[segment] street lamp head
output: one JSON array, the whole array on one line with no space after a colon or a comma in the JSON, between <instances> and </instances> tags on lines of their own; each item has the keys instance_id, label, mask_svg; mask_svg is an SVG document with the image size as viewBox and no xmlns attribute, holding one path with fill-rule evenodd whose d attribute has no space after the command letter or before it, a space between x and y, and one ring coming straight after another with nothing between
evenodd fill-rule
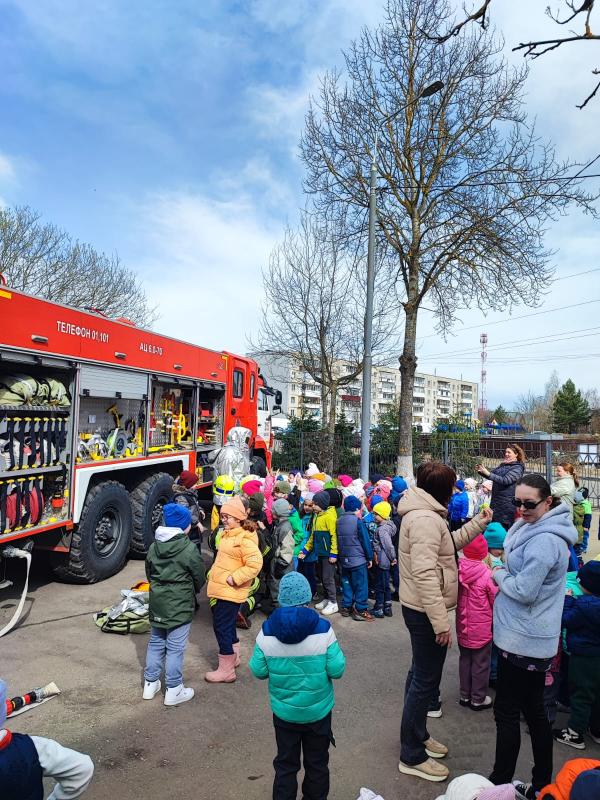
<instances>
[{"instance_id":1,"label":"street lamp head","mask_svg":"<svg viewBox=\"0 0 600 800\"><path fill-rule=\"evenodd\" d=\"M444 86L444 83L441 81L435 81L435 82L424 88L422 92L420 93L419 97L422 98L428 97L439 92Z\"/></svg>"}]
</instances>

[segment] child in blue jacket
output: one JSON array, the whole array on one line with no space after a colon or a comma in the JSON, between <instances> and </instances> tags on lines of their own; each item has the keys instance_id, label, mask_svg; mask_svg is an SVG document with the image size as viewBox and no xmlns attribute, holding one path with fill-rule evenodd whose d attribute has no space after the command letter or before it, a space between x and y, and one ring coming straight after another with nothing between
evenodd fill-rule
<instances>
[{"instance_id":1,"label":"child in blue jacket","mask_svg":"<svg viewBox=\"0 0 600 800\"><path fill-rule=\"evenodd\" d=\"M345 668L345 659L329 621L320 617L313 609L306 607L313 596L307 580L299 572L289 572L282 578L279 588L279 607L261 627L249 665L251 671L259 679L269 679L269 691L278 753L274 760L275 776L273 790L273 798L291 798L297 796L297 774L300 768L302 754L305 775L302 787L302 796L316 800L326 800L329 792L329 744L334 743L331 721L334 698L332 679L342 678Z\"/></svg>"},{"instance_id":2,"label":"child in blue jacket","mask_svg":"<svg viewBox=\"0 0 600 800\"><path fill-rule=\"evenodd\" d=\"M374 619L368 608L368 569L372 566L373 556L372 546L367 527L360 518L362 507L361 500L351 495L343 500L343 512L337 519L338 556L341 568L342 602L341 615L359 621L370 621Z\"/></svg>"},{"instance_id":3,"label":"child in blue jacket","mask_svg":"<svg viewBox=\"0 0 600 800\"><path fill-rule=\"evenodd\" d=\"M554 739L576 749L585 749L584 735L589 731L591 737L595 742L600 743L600 561L590 561L579 570L577 577L583 593L578 599L567 594L563 611L562 624L566 631L566 646L570 655L568 674L571 711L567 728L553 731Z\"/></svg>"},{"instance_id":4,"label":"child in blue jacket","mask_svg":"<svg viewBox=\"0 0 600 800\"><path fill-rule=\"evenodd\" d=\"M451 498L448 509L448 515L450 522L450 526L451 530L456 530L463 526L468 519L469 505L469 499L467 491L465 489L465 483L461 480L457 480L454 488L454 492Z\"/></svg>"}]
</instances>

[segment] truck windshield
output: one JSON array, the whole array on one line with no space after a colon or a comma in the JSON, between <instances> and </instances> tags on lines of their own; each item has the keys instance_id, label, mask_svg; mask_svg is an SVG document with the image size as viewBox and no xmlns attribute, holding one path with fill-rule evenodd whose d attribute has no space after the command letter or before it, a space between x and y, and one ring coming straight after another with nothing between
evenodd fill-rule
<instances>
[{"instance_id":1,"label":"truck windshield","mask_svg":"<svg viewBox=\"0 0 600 800\"><path fill-rule=\"evenodd\" d=\"M259 389L258 398L258 411L269 411L268 399L268 395L263 389Z\"/></svg>"}]
</instances>

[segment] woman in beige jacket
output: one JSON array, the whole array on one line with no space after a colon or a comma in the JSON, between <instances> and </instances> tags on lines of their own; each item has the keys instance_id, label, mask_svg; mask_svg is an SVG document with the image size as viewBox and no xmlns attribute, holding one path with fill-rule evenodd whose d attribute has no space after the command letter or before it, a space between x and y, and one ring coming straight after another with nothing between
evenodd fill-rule
<instances>
[{"instance_id":1,"label":"woman in beige jacket","mask_svg":"<svg viewBox=\"0 0 600 800\"><path fill-rule=\"evenodd\" d=\"M448 612L456 607L458 595L457 552L485 530L493 512L487 508L463 527L451 534L446 520L447 508L457 476L451 468L438 462L428 462L419 467L416 474L416 488L409 489L397 506L402 520L399 546L400 594L403 616L411 638L413 660L406 687L401 732L400 772L420 777L430 781L442 781L448 778L448 769L436 760L444 757L449 750L429 736L426 723L429 701L438 690L448 647L451 643L451 625Z\"/></svg>"}]
</instances>

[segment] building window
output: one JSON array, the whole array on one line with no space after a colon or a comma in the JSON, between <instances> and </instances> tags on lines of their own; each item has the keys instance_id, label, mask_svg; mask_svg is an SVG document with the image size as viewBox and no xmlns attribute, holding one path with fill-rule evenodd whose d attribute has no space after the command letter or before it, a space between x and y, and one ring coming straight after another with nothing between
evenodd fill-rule
<instances>
[{"instance_id":1,"label":"building window","mask_svg":"<svg viewBox=\"0 0 600 800\"><path fill-rule=\"evenodd\" d=\"M242 370L236 369L233 372L233 398L239 399L243 397L244 383L244 374Z\"/></svg>"}]
</instances>

